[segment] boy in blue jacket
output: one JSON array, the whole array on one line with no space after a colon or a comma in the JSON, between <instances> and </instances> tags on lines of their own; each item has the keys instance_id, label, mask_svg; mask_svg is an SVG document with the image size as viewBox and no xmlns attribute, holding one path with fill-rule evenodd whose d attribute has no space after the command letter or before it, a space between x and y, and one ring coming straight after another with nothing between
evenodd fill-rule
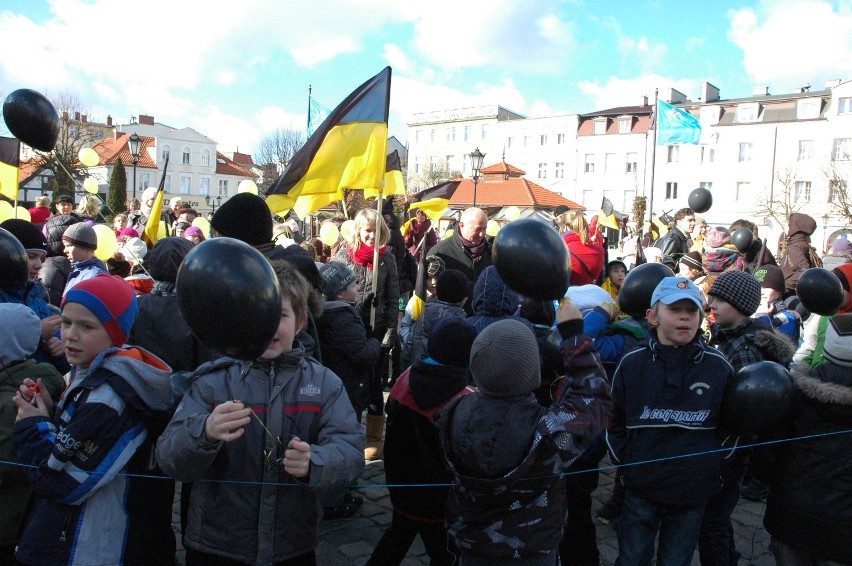
<instances>
[{"instance_id":1,"label":"boy in blue jacket","mask_svg":"<svg viewBox=\"0 0 852 566\"><path fill-rule=\"evenodd\" d=\"M703 299L699 290L691 281L681 277L666 277L658 284L652 296L651 308L645 313L653 335L645 344L624 356L613 377L613 419L606 436L613 462L622 466L626 491L624 507L618 526L619 555L616 565L650 565L654 550L654 540L659 531L658 564L688 564L695 549L706 502L719 488L720 442L715 433L726 383L733 374L732 368L722 354L706 346L700 333Z\"/></svg>"}]
</instances>

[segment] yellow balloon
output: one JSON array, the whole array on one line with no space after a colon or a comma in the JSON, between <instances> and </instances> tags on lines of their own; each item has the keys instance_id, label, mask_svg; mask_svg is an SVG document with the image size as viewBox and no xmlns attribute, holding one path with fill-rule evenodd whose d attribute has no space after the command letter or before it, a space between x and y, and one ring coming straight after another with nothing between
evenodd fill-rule
<instances>
[{"instance_id":1,"label":"yellow balloon","mask_svg":"<svg viewBox=\"0 0 852 566\"><path fill-rule=\"evenodd\" d=\"M209 236L210 226L209 222L206 218L200 217L196 217L192 223L193 226L200 228L206 238L210 237Z\"/></svg>"},{"instance_id":2,"label":"yellow balloon","mask_svg":"<svg viewBox=\"0 0 852 566\"><path fill-rule=\"evenodd\" d=\"M100 158L96 151L91 148L81 148L78 154L78 158L81 163L87 167L93 167L99 165L100 161Z\"/></svg>"},{"instance_id":3,"label":"yellow balloon","mask_svg":"<svg viewBox=\"0 0 852 566\"><path fill-rule=\"evenodd\" d=\"M87 177L83 182L83 187L86 192L92 194L97 194L99 187L98 183L96 179L92 177Z\"/></svg>"},{"instance_id":4,"label":"yellow balloon","mask_svg":"<svg viewBox=\"0 0 852 566\"><path fill-rule=\"evenodd\" d=\"M321 242L329 247L334 245L339 240L340 232L336 225L331 221L325 221L320 228L319 237Z\"/></svg>"},{"instance_id":5,"label":"yellow balloon","mask_svg":"<svg viewBox=\"0 0 852 566\"><path fill-rule=\"evenodd\" d=\"M24 220L31 223L31 216L29 212L26 208L18 206L14 210L14 218Z\"/></svg>"},{"instance_id":6,"label":"yellow balloon","mask_svg":"<svg viewBox=\"0 0 852 566\"><path fill-rule=\"evenodd\" d=\"M340 233L344 239L344 240L349 241L354 233L355 224L354 220L345 220L342 224L339 230Z\"/></svg>"},{"instance_id":7,"label":"yellow balloon","mask_svg":"<svg viewBox=\"0 0 852 566\"><path fill-rule=\"evenodd\" d=\"M240 182L238 186L238 193L247 192L258 196L258 189L254 181L246 179Z\"/></svg>"},{"instance_id":8,"label":"yellow balloon","mask_svg":"<svg viewBox=\"0 0 852 566\"><path fill-rule=\"evenodd\" d=\"M499 224L496 220L488 220L486 227L486 234L489 236L496 236L500 229L501 228Z\"/></svg>"},{"instance_id":9,"label":"yellow balloon","mask_svg":"<svg viewBox=\"0 0 852 566\"><path fill-rule=\"evenodd\" d=\"M106 261L114 255L117 242L115 234L111 227L103 224L97 224L92 227L97 237L97 247L95 251L95 256L103 261Z\"/></svg>"},{"instance_id":10,"label":"yellow balloon","mask_svg":"<svg viewBox=\"0 0 852 566\"><path fill-rule=\"evenodd\" d=\"M14 214L14 210L13 206L9 203L5 201L0 201L0 222L7 220L12 218Z\"/></svg>"},{"instance_id":11,"label":"yellow balloon","mask_svg":"<svg viewBox=\"0 0 852 566\"><path fill-rule=\"evenodd\" d=\"M506 220L510 222L516 220L520 217L520 209L516 206L510 206L506 208L504 216L505 216Z\"/></svg>"}]
</instances>

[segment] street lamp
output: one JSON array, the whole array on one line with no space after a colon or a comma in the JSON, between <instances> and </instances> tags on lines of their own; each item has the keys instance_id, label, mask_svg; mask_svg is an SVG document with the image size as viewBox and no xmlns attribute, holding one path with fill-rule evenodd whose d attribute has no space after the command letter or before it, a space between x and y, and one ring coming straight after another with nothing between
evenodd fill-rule
<instances>
[{"instance_id":1,"label":"street lamp","mask_svg":"<svg viewBox=\"0 0 852 566\"><path fill-rule=\"evenodd\" d=\"M481 178L480 173L485 155L486 154L481 153L478 147L477 147L474 152L470 153L471 166L472 170L472 177L474 185L473 190L473 199L472 206L476 207L476 195L478 180Z\"/></svg>"},{"instance_id":2,"label":"street lamp","mask_svg":"<svg viewBox=\"0 0 852 566\"><path fill-rule=\"evenodd\" d=\"M827 231L830 218L830 214L825 214L822 216L823 224L823 252L825 252L827 248L827 239L828 233Z\"/></svg>"},{"instance_id":3,"label":"street lamp","mask_svg":"<svg viewBox=\"0 0 852 566\"><path fill-rule=\"evenodd\" d=\"M207 206L212 208L211 213L215 213L215 209L217 205L221 203L222 198L221 194L213 199L209 195L205 195L205 199Z\"/></svg>"},{"instance_id":4,"label":"street lamp","mask_svg":"<svg viewBox=\"0 0 852 566\"><path fill-rule=\"evenodd\" d=\"M142 140L135 132L129 137L128 141L129 151L132 158L133 170L133 179L132 198L135 199L136 195L136 170L137 164L141 156L140 149Z\"/></svg>"}]
</instances>

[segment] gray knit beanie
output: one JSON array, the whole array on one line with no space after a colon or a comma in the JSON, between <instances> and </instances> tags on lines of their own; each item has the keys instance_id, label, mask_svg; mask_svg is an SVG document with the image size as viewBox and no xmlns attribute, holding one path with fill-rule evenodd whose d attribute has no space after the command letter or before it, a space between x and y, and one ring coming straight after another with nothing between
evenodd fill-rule
<instances>
[{"instance_id":1,"label":"gray knit beanie","mask_svg":"<svg viewBox=\"0 0 852 566\"><path fill-rule=\"evenodd\" d=\"M826 329L824 345L824 357L829 361L835 364L848 367L852 365L852 314L844 314L842 315L836 315L832 317Z\"/></svg>"},{"instance_id":2,"label":"gray knit beanie","mask_svg":"<svg viewBox=\"0 0 852 566\"><path fill-rule=\"evenodd\" d=\"M97 235L93 228L83 222L79 222L68 227L64 232L62 237L62 241L81 248L96 250L98 246Z\"/></svg>"},{"instance_id":3,"label":"gray knit beanie","mask_svg":"<svg viewBox=\"0 0 852 566\"><path fill-rule=\"evenodd\" d=\"M0 365L6 367L25 360L34 354L38 347L41 336L41 330L40 321L33 310L25 305L13 303L1 303L0 308Z\"/></svg>"},{"instance_id":4,"label":"gray knit beanie","mask_svg":"<svg viewBox=\"0 0 852 566\"><path fill-rule=\"evenodd\" d=\"M541 384L539 350L535 337L531 329L518 320L512 319L504 319L489 325L478 335L472 346L470 358L470 367L474 381L479 390L488 396L502 398L525 395L537 389Z\"/></svg>"},{"instance_id":5,"label":"gray knit beanie","mask_svg":"<svg viewBox=\"0 0 852 566\"><path fill-rule=\"evenodd\" d=\"M761 296L761 287L755 277L745 271L729 271L723 273L715 280L707 294L718 297L735 307L738 311L747 316L753 315L760 304Z\"/></svg>"}]
</instances>

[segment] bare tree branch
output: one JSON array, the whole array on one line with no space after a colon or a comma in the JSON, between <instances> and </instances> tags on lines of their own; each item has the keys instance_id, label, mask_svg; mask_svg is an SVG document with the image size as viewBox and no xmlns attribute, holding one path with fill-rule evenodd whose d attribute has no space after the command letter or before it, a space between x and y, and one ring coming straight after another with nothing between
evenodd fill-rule
<instances>
[{"instance_id":1,"label":"bare tree branch","mask_svg":"<svg viewBox=\"0 0 852 566\"><path fill-rule=\"evenodd\" d=\"M304 131L289 129L277 129L262 139L253 155L253 161L264 171L263 180L257 187L265 192L283 170L292 157L304 144L306 140Z\"/></svg>"},{"instance_id":2,"label":"bare tree branch","mask_svg":"<svg viewBox=\"0 0 852 566\"><path fill-rule=\"evenodd\" d=\"M809 202L805 199L797 200L795 192L797 177L796 166L790 166L776 172L776 179L780 185L770 194L767 189L762 195L758 195L755 201L754 216L771 218L780 224L786 234L789 218L791 214L800 210Z\"/></svg>"}]
</instances>

